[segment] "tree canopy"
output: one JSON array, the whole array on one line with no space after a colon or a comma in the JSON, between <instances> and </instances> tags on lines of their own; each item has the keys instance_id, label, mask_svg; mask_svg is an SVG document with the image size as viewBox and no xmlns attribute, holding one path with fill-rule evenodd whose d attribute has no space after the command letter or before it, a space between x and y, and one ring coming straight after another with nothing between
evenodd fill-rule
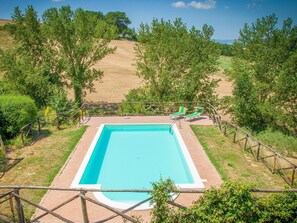
<instances>
[{"instance_id":1,"label":"tree canopy","mask_svg":"<svg viewBox=\"0 0 297 223\"><path fill-rule=\"evenodd\" d=\"M50 96L54 94L56 88L68 87L74 90L75 100L79 105L82 101L82 98L86 90L93 90L93 81L102 77L103 72L92 67L95 63L109 53L114 52L113 48L108 47L108 43L116 36L116 27L107 23L101 19L101 13L91 13L82 9L78 9L73 12L69 6L59 8L51 8L45 11L42 16L43 23L39 22L37 14L30 5L23 14L19 8L16 8L12 17L15 23L7 26L16 44L15 48L11 50L1 51L1 68L5 73L4 78L12 87L22 94L30 95L36 102L40 106L46 104Z\"/></svg>"},{"instance_id":2,"label":"tree canopy","mask_svg":"<svg viewBox=\"0 0 297 223\"><path fill-rule=\"evenodd\" d=\"M210 79L209 75L217 69L216 64L219 54L219 50L217 46L211 39L213 32L213 27L205 25L201 31L194 28L188 29L181 19L178 19L173 22L154 19L150 25L141 24L139 31L138 40L139 41L136 45L136 58L137 75L144 79L144 86L138 89L130 91L127 97L128 100L165 101L190 101L202 99L203 100L214 100L213 89L217 82Z\"/></svg>"},{"instance_id":3,"label":"tree canopy","mask_svg":"<svg viewBox=\"0 0 297 223\"><path fill-rule=\"evenodd\" d=\"M285 20L281 28L278 28L278 20L275 14L258 19L250 26L246 24L240 32L240 37L234 44L234 51L236 58L233 63L230 73L235 80L234 96L235 98L235 116L238 122L246 122L245 126L257 131L270 127L276 129L297 134L297 90L297 43L297 26L292 26L293 22L290 18ZM249 83L249 94L244 95L239 89L241 85ZM259 124L243 121L252 117ZM239 81L244 75L247 82ZM250 112L252 108L257 109L256 113ZM245 69L237 69L244 64ZM243 104L238 101L245 101ZM253 95L252 99L249 95Z\"/></svg>"}]
</instances>

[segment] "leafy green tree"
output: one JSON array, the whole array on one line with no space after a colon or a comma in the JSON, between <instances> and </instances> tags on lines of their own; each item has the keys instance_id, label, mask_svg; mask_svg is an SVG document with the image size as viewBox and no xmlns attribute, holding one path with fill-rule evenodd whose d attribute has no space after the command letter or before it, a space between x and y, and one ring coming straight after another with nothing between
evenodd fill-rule
<instances>
[{"instance_id":1,"label":"leafy green tree","mask_svg":"<svg viewBox=\"0 0 297 223\"><path fill-rule=\"evenodd\" d=\"M97 80L102 77L103 72L92 67L96 62L115 50L114 48L110 48L108 44L115 35L115 27L110 26L96 15L80 9L74 10L73 12L69 6L64 6L59 9L51 8L44 12L43 17L43 28L47 38L47 42L51 49L52 54L55 60L62 66L63 70L60 74L63 79L68 82L69 86L74 89L75 101L80 105L86 89L93 91L93 81Z\"/></svg>"},{"instance_id":2,"label":"leafy green tree","mask_svg":"<svg viewBox=\"0 0 297 223\"><path fill-rule=\"evenodd\" d=\"M51 87L54 85L60 85L59 75L58 74L60 71L56 65L56 69L50 69L54 65L47 50L47 45L46 40L41 28L40 22L36 12L31 5L25 10L25 14L23 14L18 7L15 8L13 16L12 16L14 23L6 26L6 28L12 36L16 46L12 49L0 50L0 68L4 74L4 81L6 84L6 89L9 85L9 91L16 92L26 95L28 95L35 100L36 104L39 106L45 105L48 98L51 94Z\"/></svg>"},{"instance_id":3,"label":"leafy green tree","mask_svg":"<svg viewBox=\"0 0 297 223\"><path fill-rule=\"evenodd\" d=\"M234 44L234 52L236 56L251 67L251 72L249 72L249 78L253 84L257 99L255 102L260 112L258 123L264 118L266 124L270 127L297 134L297 123L296 102L297 96L296 85L297 71L296 67L297 35L297 26L292 26L293 22L290 18L284 21L282 27L278 29L278 22L277 18L274 14L269 16L259 19L249 27L246 23L240 33L240 37ZM233 75L234 78L241 78L242 74L238 73L237 75ZM255 125L251 123L247 125L257 131L259 129L254 129ZM232 66L232 69L236 71L236 67Z\"/></svg>"},{"instance_id":4,"label":"leafy green tree","mask_svg":"<svg viewBox=\"0 0 297 223\"><path fill-rule=\"evenodd\" d=\"M0 69L4 71L4 78L11 88L16 90L22 94L31 96L36 102L40 106L46 105L54 93L54 89L58 88L62 88L66 86L74 90L75 100L80 105L86 90L94 91L93 81L100 79L104 73L92 67L95 63L109 53L113 52L114 48L107 47L110 40L115 37L116 27L108 25L103 19L100 13L86 11L79 9L72 11L69 6L61 7L60 9L52 8L43 13L43 24L39 20L37 14L33 7L29 6L23 15L18 6L15 10L13 16L14 24L9 25L8 29L13 38L16 43L16 48L3 51L1 50Z\"/></svg>"},{"instance_id":5,"label":"leafy green tree","mask_svg":"<svg viewBox=\"0 0 297 223\"><path fill-rule=\"evenodd\" d=\"M190 101L202 99L210 101L214 100L213 90L218 82L211 80L210 75L217 69L216 64L219 54L219 50L217 46L211 39L213 32L213 28L204 24L202 31L198 30L193 27L189 30L180 18L173 22L154 19L150 25L141 24L139 31L138 40L136 47L136 57L137 75L144 80L144 86L138 89L131 91L126 98L128 100L143 100L143 98L148 101Z\"/></svg>"},{"instance_id":6,"label":"leafy green tree","mask_svg":"<svg viewBox=\"0 0 297 223\"><path fill-rule=\"evenodd\" d=\"M132 31L128 28L129 23L130 25L131 23L131 22L129 18L127 17L125 12L115 11L117 12L108 12L104 17L106 22L110 25L114 25L117 27L117 31L118 35L126 36L124 35L126 34L130 34L128 33Z\"/></svg>"}]
</instances>

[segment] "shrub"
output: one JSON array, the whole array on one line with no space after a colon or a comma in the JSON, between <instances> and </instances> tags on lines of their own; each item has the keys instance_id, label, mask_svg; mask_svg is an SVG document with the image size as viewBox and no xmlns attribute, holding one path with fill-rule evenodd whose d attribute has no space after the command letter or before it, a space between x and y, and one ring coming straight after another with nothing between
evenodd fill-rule
<instances>
[{"instance_id":1,"label":"shrub","mask_svg":"<svg viewBox=\"0 0 297 223\"><path fill-rule=\"evenodd\" d=\"M293 222L297 223L297 193L287 192L286 193L278 194L274 194L272 195L267 199L261 201L264 208L264 209L261 214L262 218L259 222L279 222L286 223Z\"/></svg>"},{"instance_id":2,"label":"shrub","mask_svg":"<svg viewBox=\"0 0 297 223\"><path fill-rule=\"evenodd\" d=\"M18 96L4 95L0 97L0 118L1 122L0 133L2 135L6 138L11 138L19 133L20 129L25 125L31 122L37 118L37 110L36 106L34 102L30 97L26 96Z\"/></svg>"},{"instance_id":3,"label":"shrub","mask_svg":"<svg viewBox=\"0 0 297 223\"><path fill-rule=\"evenodd\" d=\"M293 222L297 223L297 194L288 192L260 197L250 193L251 185L247 185L236 182L225 182L218 188L213 188L207 191L195 202L191 206L184 209L175 209L168 205L168 200L172 199L172 193L175 189L172 181L162 179L158 182L153 183L152 201L155 205L151 213L152 217L152 222L189 223L212 222Z\"/></svg>"}]
</instances>

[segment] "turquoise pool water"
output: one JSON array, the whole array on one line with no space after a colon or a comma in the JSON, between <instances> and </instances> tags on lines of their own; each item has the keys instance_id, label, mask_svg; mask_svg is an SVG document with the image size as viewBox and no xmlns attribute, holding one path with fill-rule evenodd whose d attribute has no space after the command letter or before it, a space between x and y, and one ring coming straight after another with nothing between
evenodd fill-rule
<instances>
[{"instance_id":1,"label":"turquoise pool water","mask_svg":"<svg viewBox=\"0 0 297 223\"><path fill-rule=\"evenodd\" d=\"M81 174L78 179L78 187L97 185L101 185L101 189L152 189L151 183L157 181L162 177L163 179L168 178L172 179L175 184L191 184L195 183L182 149L179 142L176 131L170 128L170 124L134 124L130 125L104 125L98 138ZM111 201L132 203L139 202L149 197L148 193L108 193L104 192L103 195Z\"/></svg>"}]
</instances>

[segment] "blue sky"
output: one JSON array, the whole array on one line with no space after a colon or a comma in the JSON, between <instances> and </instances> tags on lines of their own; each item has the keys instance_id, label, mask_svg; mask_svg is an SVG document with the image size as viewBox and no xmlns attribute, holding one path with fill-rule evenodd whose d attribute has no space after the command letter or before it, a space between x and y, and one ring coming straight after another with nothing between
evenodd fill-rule
<instances>
[{"instance_id":1,"label":"blue sky","mask_svg":"<svg viewBox=\"0 0 297 223\"><path fill-rule=\"evenodd\" d=\"M51 7L59 7L63 5L69 5L74 9L81 7L86 10L101 11L104 13L111 11L124 11L133 23L129 26L137 28L141 22L146 23L150 23L153 18L161 18L173 20L180 17L189 26L194 26L199 29L206 23L213 26L215 30L213 38L220 39L232 39L237 38L239 34L239 30L243 27L244 23L250 24L258 18L275 13L281 23L286 18L290 17L294 20L294 24L297 24L297 0L195 0L197 1L185 0L181 1L177 0L91 0L0 0L0 18L10 19L15 6L19 6L21 9L25 9L28 5L33 5L40 15L47 9Z\"/></svg>"}]
</instances>

